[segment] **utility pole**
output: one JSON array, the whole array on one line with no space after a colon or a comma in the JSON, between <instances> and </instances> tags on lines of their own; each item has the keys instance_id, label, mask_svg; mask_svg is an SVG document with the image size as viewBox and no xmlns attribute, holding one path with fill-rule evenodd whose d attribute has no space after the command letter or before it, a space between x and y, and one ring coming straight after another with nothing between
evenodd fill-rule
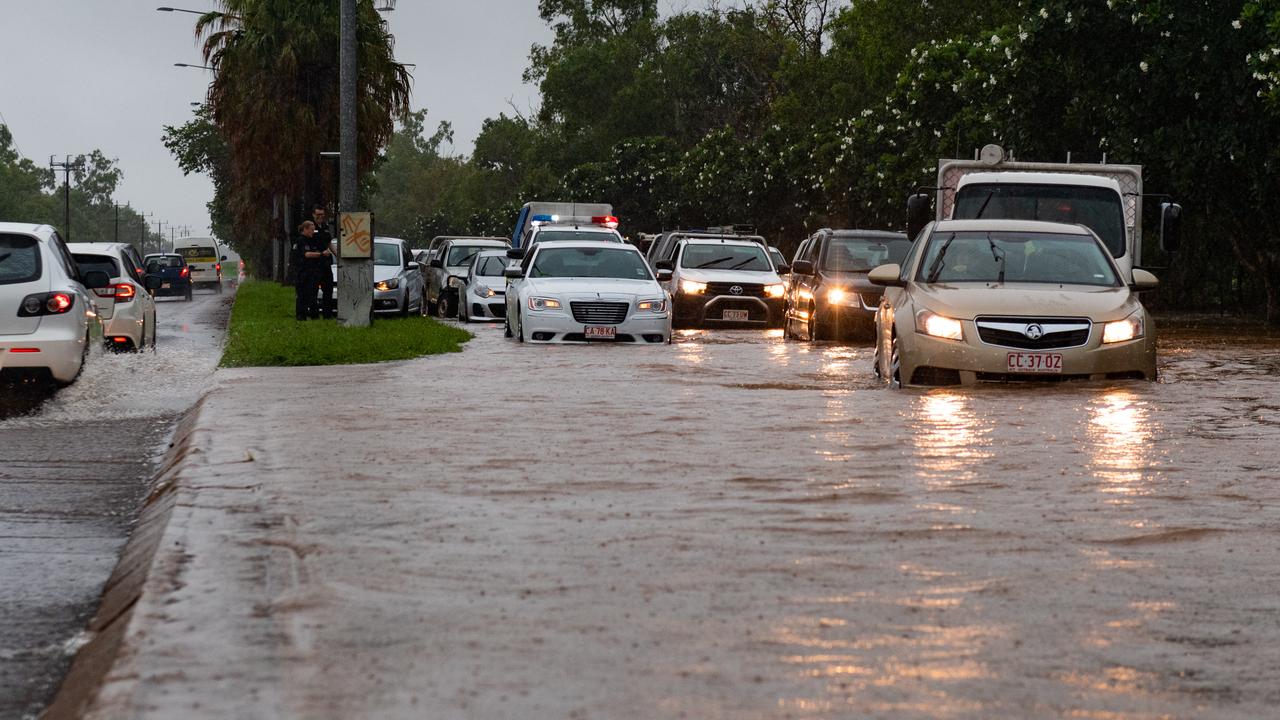
<instances>
[{"instance_id":1,"label":"utility pole","mask_svg":"<svg viewBox=\"0 0 1280 720\"><path fill-rule=\"evenodd\" d=\"M357 0L341 0L340 13L340 202L337 231L340 239L343 234L342 212L356 212L358 199L357 174L357 101L358 69L356 53L357 43ZM338 321L349 328L369 326L372 313L373 257L345 258L340 251ZM372 228L370 228L370 256L373 248ZM341 251L345 243L340 240L339 245Z\"/></svg>"},{"instance_id":2,"label":"utility pole","mask_svg":"<svg viewBox=\"0 0 1280 720\"><path fill-rule=\"evenodd\" d=\"M157 221L157 234L159 237L158 243L163 244L163 227L169 223L166 221ZM163 253L163 247L158 247L157 250Z\"/></svg>"},{"instance_id":3,"label":"utility pole","mask_svg":"<svg viewBox=\"0 0 1280 720\"><path fill-rule=\"evenodd\" d=\"M64 174L64 242L71 242L71 225L69 207L69 174L72 169L77 169L80 167L79 163L71 163L71 156L67 155L63 162L55 162L54 156L51 156L50 162L50 166L55 171L62 170Z\"/></svg>"}]
</instances>

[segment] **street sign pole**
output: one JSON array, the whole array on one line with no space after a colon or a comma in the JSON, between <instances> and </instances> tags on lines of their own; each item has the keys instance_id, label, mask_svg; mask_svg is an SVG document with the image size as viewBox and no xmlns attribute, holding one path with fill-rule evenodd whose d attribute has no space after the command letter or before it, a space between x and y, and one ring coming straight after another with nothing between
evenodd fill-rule
<instances>
[{"instance_id":1,"label":"street sign pole","mask_svg":"<svg viewBox=\"0 0 1280 720\"><path fill-rule=\"evenodd\" d=\"M340 153L339 171L340 185L339 231L342 237L339 265L337 320L345 327L366 327L371 323L373 283L372 230L368 214L357 212L358 195L357 178L357 71L356 46L357 0L341 0L340 25Z\"/></svg>"}]
</instances>

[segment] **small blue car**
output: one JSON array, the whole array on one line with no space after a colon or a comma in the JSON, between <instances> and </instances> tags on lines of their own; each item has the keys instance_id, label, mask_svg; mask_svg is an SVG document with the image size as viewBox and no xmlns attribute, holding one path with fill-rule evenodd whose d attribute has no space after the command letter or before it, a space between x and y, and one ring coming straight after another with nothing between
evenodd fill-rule
<instances>
[{"instance_id":1,"label":"small blue car","mask_svg":"<svg viewBox=\"0 0 1280 720\"><path fill-rule=\"evenodd\" d=\"M160 281L159 285L153 292L154 296L181 296L187 301L192 301L192 288L191 271L184 257L178 254L150 254L145 256L144 260L146 276L157 276Z\"/></svg>"}]
</instances>

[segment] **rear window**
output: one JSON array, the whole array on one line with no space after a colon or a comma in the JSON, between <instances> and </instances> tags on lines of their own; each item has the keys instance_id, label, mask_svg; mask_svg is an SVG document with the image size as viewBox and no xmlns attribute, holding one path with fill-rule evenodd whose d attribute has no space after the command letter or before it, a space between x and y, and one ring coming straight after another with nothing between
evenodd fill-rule
<instances>
[{"instance_id":1,"label":"rear window","mask_svg":"<svg viewBox=\"0 0 1280 720\"><path fill-rule=\"evenodd\" d=\"M104 272L113 279L121 276L118 263L114 258L102 255L79 253L72 254L83 276L92 271L100 271Z\"/></svg>"},{"instance_id":2,"label":"rear window","mask_svg":"<svg viewBox=\"0 0 1280 720\"><path fill-rule=\"evenodd\" d=\"M36 238L24 235L0 234L0 284L13 284L31 282L40 278L41 274L40 250Z\"/></svg>"},{"instance_id":3,"label":"rear window","mask_svg":"<svg viewBox=\"0 0 1280 720\"><path fill-rule=\"evenodd\" d=\"M214 247L188 247L179 249L178 252L184 257L189 260L196 259L205 259L217 257Z\"/></svg>"},{"instance_id":4,"label":"rear window","mask_svg":"<svg viewBox=\"0 0 1280 720\"><path fill-rule=\"evenodd\" d=\"M175 255L168 255L166 256L154 256L146 258L146 271L150 273L158 272L166 268L181 268L186 264L181 256Z\"/></svg>"}]
</instances>

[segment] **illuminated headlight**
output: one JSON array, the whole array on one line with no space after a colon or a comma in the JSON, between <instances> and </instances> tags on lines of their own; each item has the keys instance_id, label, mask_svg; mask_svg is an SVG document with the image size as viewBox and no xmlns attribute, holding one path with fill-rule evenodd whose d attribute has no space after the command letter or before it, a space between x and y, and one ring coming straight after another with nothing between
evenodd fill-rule
<instances>
[{"instance_id":1,"label":"illuminated headlight","mask_svg":"<svg viewBox=\"0 0 1280 720\"><path fill-rule=\"evenodd\" d=\"M1142 311L1140 310L1123 320L1105 323L1103 337L1103 344L1123 342L1143 337L1145 333L1145 321Z\"/></svg>"},{"instance_id":2,"label":"illuminated headlight","mask_svg":"<svg viewBox=\"0 0 1280 720\"><path fill-rule=\"evenodd\" d=\"M637 311L642 312L661 313L666 311L666 299L652 299L650 300L642 300L637 303Z\"/></svg>"},{"instance_id":3,"label":"illuminated headlight","mask_svg":"<svg viewBox=\"0 0 1280 720\"><path fill-rule=\"evenodd\" d=\"M448 286L455 288L461 288L465 285L465 281L463 278L456 276L450 276L448 280Z\"/></svg>"},{"instance_id":4,"label":"illuminated headlight","mask_svg":"<svg viewBox=\"0 0 1280 720\"><path fill-rule=\"evenodd\" d=\"M699 294L704 293L707 287L707 283L688 280L681 281L681 291L686 294Z\"/></svg>"},{"instance_id":5,"label":"illuminated headlight","mask_svg":"<svg viewBox=\"0 0 1280 720\"><path fill-rule=\"evenodd\" d=\"M552 298L540 297L530 297L528 301L529 310L539 311L553 309L558 309L562 307L560 301Z\"/></svg>"},{"instance_id":6,"label":"illuminated headlight","mask_svg":"<svg viewBox=\"0 0 1280 720\"><path fill-rule=\"evenodd\" d=\"M851 299L853 295L844 289L839 287L829 289L826 296L827 303L834 305L843 305Z\"/></svg>"},{"instance_id":7,"label":"illuminated headlight","mask_svg":"<svg viewBox=\"0 0 1280 720\"><path fill-rule=\"evenodd\" d=\"M962 325L960 321L942 316L927 310L920 310L916 316L916 332L934 337L952 340L963 340Z\"/></svg>"},{"instance_id":8,"label":"illuminated headlight","mask_svg":"<svg viewBox=\"0 0 1280 720\"><path fill-rule=\"evenodd\" d=\"M771 284L764 287L764 291L768 297L777 299L783 297L785 290L784 284Z\"/></svg>"},{"instance_id":9,"label":"illuminated headlight","mask_svg":"<svg viewBox=\"0 0 1280 720\"><path fill-rule=\"evenodd\" d=\"M474 292L480 297L485 298L493 297L496 294L494 290L484 285L478 285L474 288Z\"/></svg>"},{"instance_id":10,"label":"illuminated headlight","mask_svg":"<svg viewBox=\"0 0 1280 720\"><path fill-rule=\"evenodd\" d=\"M384 292L390 290L397 289L399 285L398 277L378 282L375 285L376 290Z\"/></svg>"}]
</instances>

